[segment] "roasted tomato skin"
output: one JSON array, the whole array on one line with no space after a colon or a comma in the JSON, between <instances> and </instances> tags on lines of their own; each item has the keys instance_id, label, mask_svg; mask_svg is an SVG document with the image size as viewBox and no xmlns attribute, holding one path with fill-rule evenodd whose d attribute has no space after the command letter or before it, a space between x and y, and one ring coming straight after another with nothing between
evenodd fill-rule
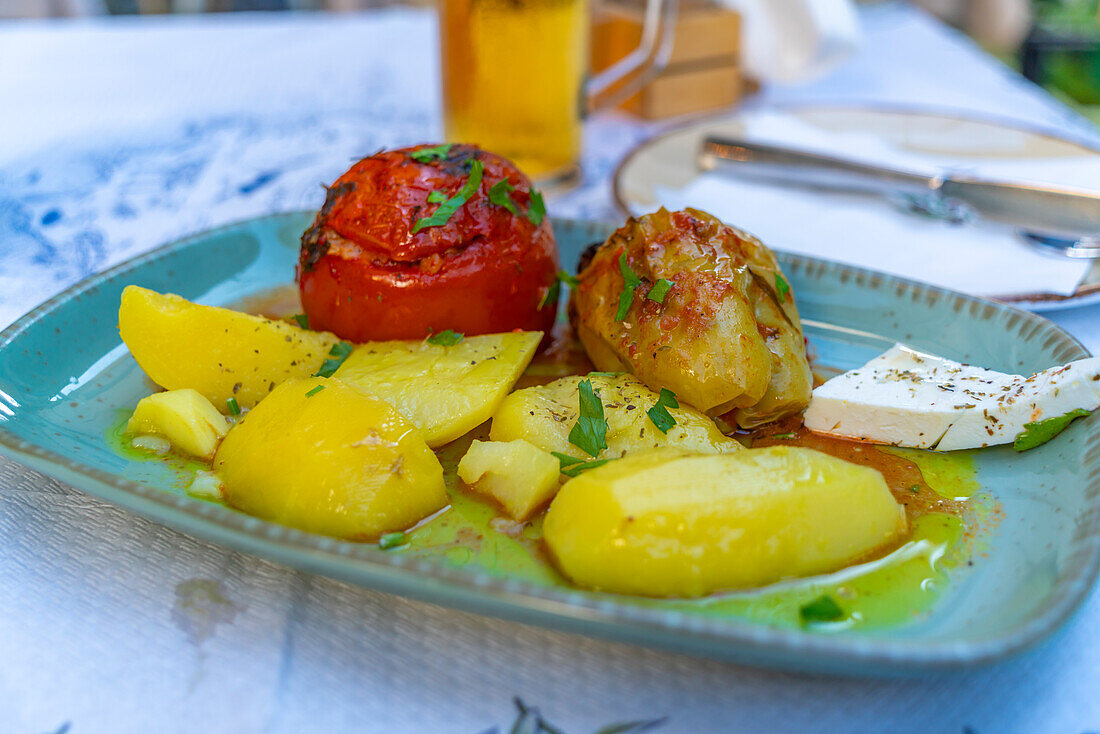
<instances>
[{"instance_id":1,"label":"roasted tomato skin","mask_svg":"<svg viewBox=\"0 0 1100 734\"><path fill-rule=\"evenodd\" d=\"M555 280L559 265L557 249L549 221L545 218L536 226L527 215L531 205L531 182L513 164L501 157L469 145L454 145L442 156L417 161L410 154L427 146L380 152L358 162L329 188L326 202L303 237L298 269L300 294L311 328L330 331L349 341L418 339L447 328L470 335L522 329L549 332L556 317L556 298L542 302ZM484 168L480 185L444 224L413 231L418 221L436 212L442 203L427 198L435 190L437 198L457 196L470 180L475 160ZM489 189L505 179L514 189L508 194L517 212L489 200Z\"/></svg>"}]
</instances>

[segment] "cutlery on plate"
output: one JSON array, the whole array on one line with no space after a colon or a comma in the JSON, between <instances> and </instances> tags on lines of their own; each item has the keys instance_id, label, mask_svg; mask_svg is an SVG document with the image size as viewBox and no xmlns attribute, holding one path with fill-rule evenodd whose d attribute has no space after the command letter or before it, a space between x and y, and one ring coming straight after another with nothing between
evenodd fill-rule
<instances>
[{"instance_id":1,"label":"cutlery on plate","mask_svg":"<svg viewBox=\"0 0 1100 734\"><path fill-rule=\"evenodd\" d=\"M918 202L945 202L951 206L931 208L951 212L953 221L965 220L969 211L987 220L1003 223L1018 228L1028 243L1073 258L1100 258L1100 193L1045 185L986 180L953 174L932 175L878 166L852 160L727 137L706 136L697 157L699 167L749 179L820 189L905 198L918 204L910 209L928 210Z\"/></svg>"}]
</instances>

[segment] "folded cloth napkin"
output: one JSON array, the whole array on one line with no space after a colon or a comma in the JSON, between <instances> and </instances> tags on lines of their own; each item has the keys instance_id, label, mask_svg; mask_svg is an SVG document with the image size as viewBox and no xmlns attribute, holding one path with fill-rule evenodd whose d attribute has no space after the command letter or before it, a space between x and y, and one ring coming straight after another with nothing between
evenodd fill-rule
<instances>
[{"instance_id":1,"label":"folded cloth napkin","mask_svg":"<svg viewBox=\"0 0 1100 734\"><path fill-rule=\"evenodd\" d=\"M747 181L714 172L701 174L683 188L657 187L660 204L670 209L697 207L752 233L775 249L840 261L984 296L1013 296L1044 293L1072 294L1086 273L1090 263L1043 254L1031 248L1009 227L982 220L957 224L914 214L881 197L817 191ZM953 172L993 179L1034 182L1100 190L1100 158L1093 156L1042 159L1023 157L983 157L970 150L966 154L920 145L921 153L901 149L872 134L828 131L780 112L762 111L742 115L747 139L923 173Z\"/></svg>"}]
</instances>

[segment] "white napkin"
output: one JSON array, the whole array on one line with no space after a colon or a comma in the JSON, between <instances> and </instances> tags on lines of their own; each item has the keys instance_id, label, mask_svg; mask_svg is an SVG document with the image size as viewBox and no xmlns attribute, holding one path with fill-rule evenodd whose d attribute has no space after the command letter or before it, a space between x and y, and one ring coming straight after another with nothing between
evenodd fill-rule
<instances>
[{"instance_id":1,"label":"white napkin","mask_svg":"<svg viewBox=\"0 0 1100 734\"><path fill-rule=\"evenodd\" d=\"M657 187L660 204L670 209L697 207L752 233L773 248L858 265L970 293L990 296L1047 293L1072 294L1089 268L1089 263L1044 255L1024 244L1011 228L988 222L952 224L907 213L879 197L810 191L738 180L718 173L706 173L680 189ZM1100 189L1100 168L1095 157L1049 159L960 157L946 154L918 154L893 148L886 140L867 134L829 132L778 112L755 112L743 116L748 139L921 172L962 171L976 176Z\"/></svg>"}]
</instances>

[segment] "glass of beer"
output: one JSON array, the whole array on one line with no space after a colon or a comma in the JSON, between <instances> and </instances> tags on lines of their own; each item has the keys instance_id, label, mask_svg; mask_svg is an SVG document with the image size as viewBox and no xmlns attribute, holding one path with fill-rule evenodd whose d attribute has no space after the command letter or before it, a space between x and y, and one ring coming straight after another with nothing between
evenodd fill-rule
<instances>
[{"instance_id":1,"label":"glass of beer","mask_svg":"<svg viewBox=\"0 0 1100 734\"><path fill-rule=\"evenodd\" d=\"M581 148L581 120L586 113L630 96L662 69L670 54L677 0L648 0L641 44L634 52L593 78L588 79L589 13L588 0L441 0L440 28L445 136L449 141L473 143L509 158L534 179L543 184L564 183L577 178Z\"/></svg>"}]
</instances>

